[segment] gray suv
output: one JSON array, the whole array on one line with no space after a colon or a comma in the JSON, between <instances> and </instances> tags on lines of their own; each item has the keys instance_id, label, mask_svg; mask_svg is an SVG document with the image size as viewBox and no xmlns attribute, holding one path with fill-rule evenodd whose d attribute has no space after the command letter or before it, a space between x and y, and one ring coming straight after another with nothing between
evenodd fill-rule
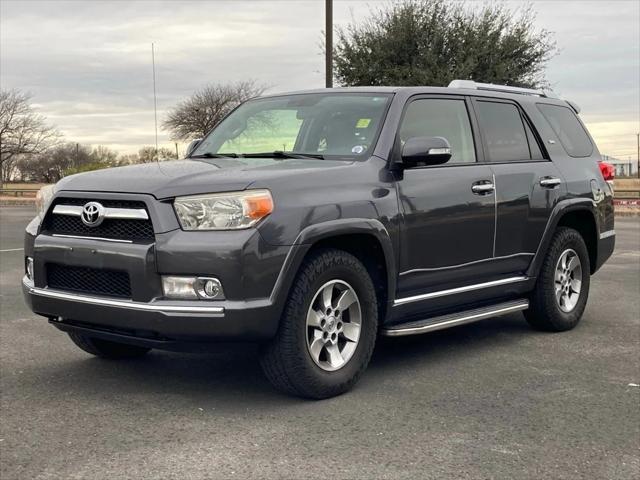
<instances>
[{"instance_id":1,"label":"gray suv","mask_svg":"<svg viewBox=\"0 0 640 480\"><path fill-rule=\"evenodd\" d=\"M86 352L105 358L139 357L151 349L200 350L220 341L252 341L261 343L261 364L269 380L282 391L312 399L341 394L353 386L368 364L378 335L395 336L419 334L522 310L532 327L549 331L565 331L577 325L586 307L590 278L612 253L615 239L612 193L600 170L598 150L577 115L579 107L541 91L455 80L448 88L344 88L281 94L253 99L239 106L202 140L193 143L185 160L116 168L70 176L39 194L39 215L26 227L24 293L27 304Z\"/></svg>"}]
</instances>

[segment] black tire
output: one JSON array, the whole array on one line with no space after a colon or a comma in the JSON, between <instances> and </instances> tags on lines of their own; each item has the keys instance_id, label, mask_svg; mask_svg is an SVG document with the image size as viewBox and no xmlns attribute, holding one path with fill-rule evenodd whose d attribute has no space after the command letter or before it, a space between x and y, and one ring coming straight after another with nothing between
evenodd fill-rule
<instances>
[{"instance_id":1,"label":"black tire","mask_svg":"<svg viewBox=\"0 0 640 480\"><path fill-rule=\"evenodd\" d=\"M87 336L83 334L72 332L67 333L71 339L79 348L88 353L102 358L113 359L120 359L141 357L152 349L143 347L108 341Z\"/></svg>"},{"instance_id":2,"label":"black tire","mask_svg":"<svg viewBox=\"0 0 640 480\"><path fill-rule=\"evenodd\" d=\"M550 243L546 257L540 271L535 288L530 297L530 308L524 312L526 320L533 328L544 331L557 332L566 331L575 327L580 321L587 303L590 283L590 262L587 248L583 238L576 230L565 227L559 227L555 233ZM580 293L574 308L569 312L563 311L556 299L556 267L561 255L568 249L572 249L577 255L581 264L582 276Z\"/></svg>"},{"instance_id":3,"label":"black tire","mask_svg":"<svg viewBox=\"0 0 640 480\"><path fill-rule=\"evenodd\" d=\"M298 273L288 297L278 331L274 339L261 350L261 365L266 376L275 387L285 393L306 398L321 399L339 395L351 389L366 368L373 352L377 334L378 313L375 288L366 268L355 256L337 249L322 249L313 253L305 260ZM358 298L362 314L360 337L354 352L345 365L336 371L325 371L314 362L307 346L307 328L306 319L308 310L315 295L323 285L333 280L340 280L347 283L353 288Z\"/></svg>"}]
</instances>

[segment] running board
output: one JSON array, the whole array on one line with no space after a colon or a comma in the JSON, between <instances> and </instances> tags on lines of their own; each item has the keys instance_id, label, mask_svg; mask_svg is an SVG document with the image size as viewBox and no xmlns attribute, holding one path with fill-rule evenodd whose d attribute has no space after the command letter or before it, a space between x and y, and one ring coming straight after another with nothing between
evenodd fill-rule
<instances>
[{"instance_id":1,"label":"running board","mask_svg":"<svg viewBox=\"0 0 640 480\"><path fill-rule=\"evenodd\" d=\"M529 306L529 301L525 299L520 299L479 308L440 316L427 319L393 326L382 330L382 335L389 336L402 336L420 334L466 324L493 317L527 309Z\"/></svg>"}]
</instances>

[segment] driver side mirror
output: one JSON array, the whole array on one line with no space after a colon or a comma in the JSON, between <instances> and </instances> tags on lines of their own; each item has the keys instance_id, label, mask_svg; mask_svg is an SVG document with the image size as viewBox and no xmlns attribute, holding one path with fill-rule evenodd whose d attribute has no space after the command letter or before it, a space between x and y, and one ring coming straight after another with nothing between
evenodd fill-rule
<instances>
[{"instance_id":1,"label":"driver side mirror","mask_svg":"<svg viewBox=\"0 0 640 480\"><path fill-rule=\"evenodd\" d=\"M427 165L439 165L448 162L451 157L451 148L449 143L445 137L414 137L408 139L405 143L402 149L402 161L408 168L413 167L420 163Z\"/></svg>"},{"instance_id":2,"label":"driver side mirror","mask_svg":"<svg viewBox=\"0 0 640 480\"><path fill-rule=\"evenodd\" d=\"M198 139L195 139L190 142L187 148L185 157L190 157L191 155L199 145L201 143L202 139L202 138Z\"/></svg>"}]
</instances>

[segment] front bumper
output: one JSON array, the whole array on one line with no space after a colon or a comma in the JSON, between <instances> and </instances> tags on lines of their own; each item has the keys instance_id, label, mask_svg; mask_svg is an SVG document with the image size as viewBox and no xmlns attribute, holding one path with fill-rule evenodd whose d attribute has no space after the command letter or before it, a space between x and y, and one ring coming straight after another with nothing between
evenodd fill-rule
<instances>
[{"instance_id":1,"label":"front bumper","mask_svg":"<svg viewBox=\"0 0 640 480\"><path fill-rule=\"evenodd\" d=\"M27 305L36 313L50 319L59 329L82 328L98 335L117 334L133 341L192 342L231 341L257 341L272 338L276 333L286 293L283 270L287 260L298 247L268 244L256 229L222 232L186 232L179 229L168 229L164 217L156 212L159 202L139 196L148 206L156 230L154 242L119 242L96 238L62 236L40 231L39 219L35 219L27 226L24 245L25 255L34 258L34 283L23 279L23 291ZM48 271L51 264L126 272L130 282L131 296L125 299L64 289L56 290L49 286ZM161 279L163 275L213 276L222 282L226 300L168 300L164 298ZM82 194L92 198L98 194Z\"/></svg>"},{"instance_id":2,"label":"front bumper","mask_svg":"<svg viewBox=\"0 0 640 480\"><path fill-rule=\"evenodd\" d=\"M36 287L24 276L22 284L26 303L35 313L51 318L54 325L64 330L73 327L98 333L131 337L132 343L139 343L144 341L165 343L198 342L241 340L253 341L271 338L277 329L277 316L272 305L267 300L243 301L221 301L209 306L200 301L178 301L156 300L149 302L140 302L79 294Z\"/></svg>"}]
</instances>

